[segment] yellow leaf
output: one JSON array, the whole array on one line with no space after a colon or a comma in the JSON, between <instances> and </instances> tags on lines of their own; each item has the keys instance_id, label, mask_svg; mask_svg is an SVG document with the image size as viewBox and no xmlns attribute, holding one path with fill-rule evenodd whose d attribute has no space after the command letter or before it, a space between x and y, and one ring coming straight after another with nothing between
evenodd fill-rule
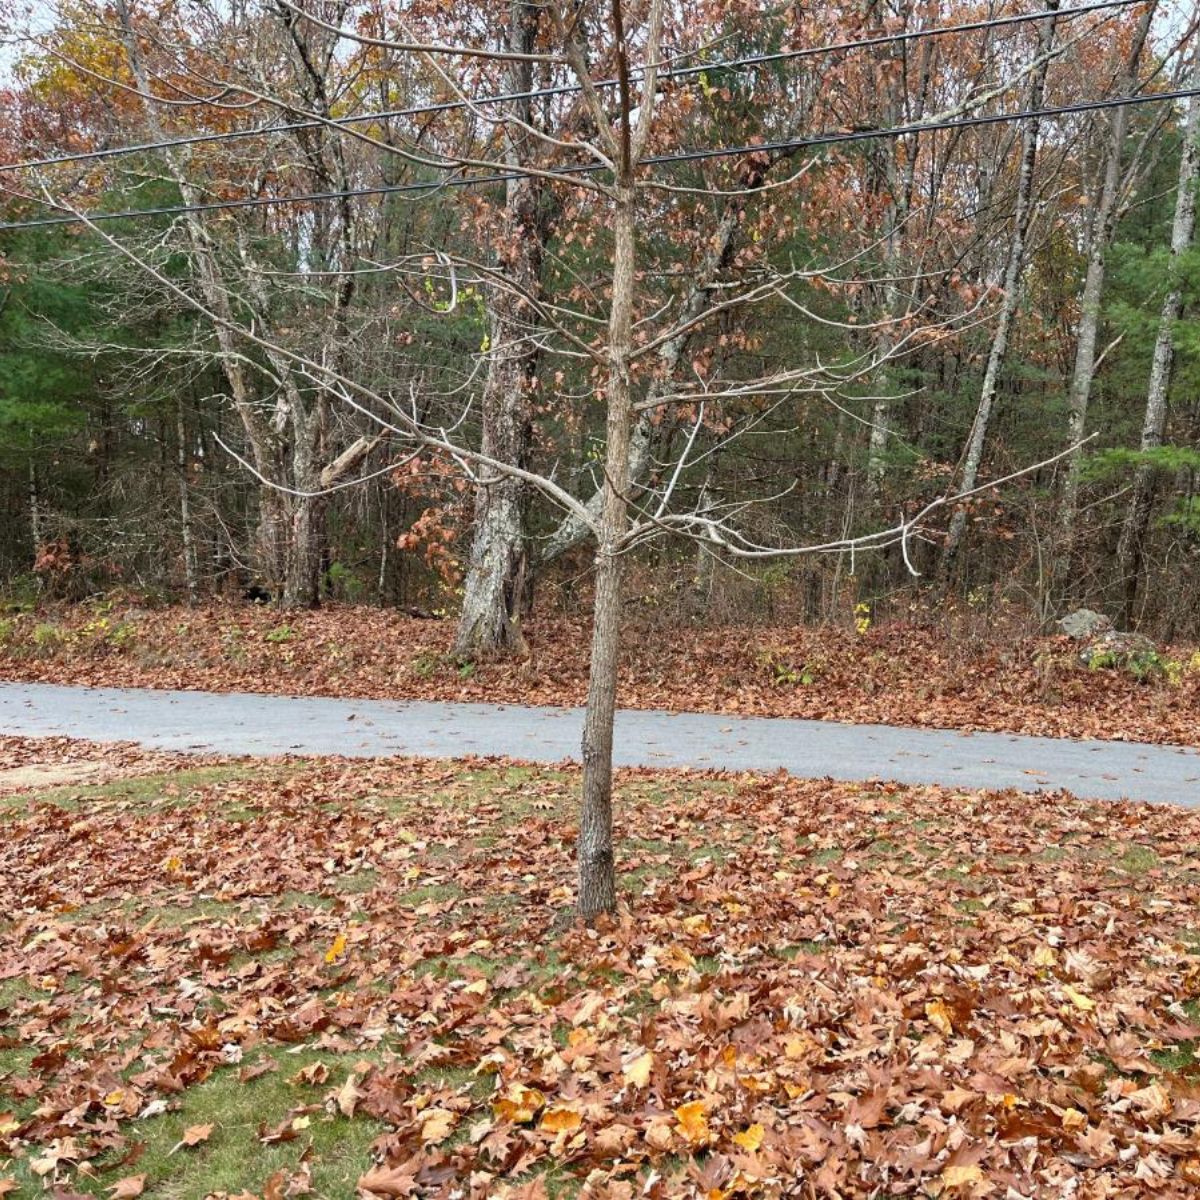
<instances>
[{"instance_id":1,"label":"yellow leaf","mask_svg":"<svg viewBox=\"0 0 1200 1200\"><path fill-rule=\"evenodd\" d=\"M756 1123L751 1125L745 1130L733 1136L733 1141L739 1146L749 1152L756 1152L762 1144L765 1132L764 1127L760 1124Z\"/></svg>"},{"instance_id":2,"label":"yellow leaf","mask_svg":"<svg viewBox=\"0 0 1200 1200\"><path fill-rule=\"evenodd\" d=\"M310 1116L305 1115L295 1117L291 1122L291 1128L297 1132L301 1132L311 1126L312 1120Z\"/></svg>"},{"instance_id":3,"label":"yellow leaf","mask_svg":"<svg viewBox=\"0 0 1200 1200\"><path fill-rule=\"evenodd\" d=\"M449 1110L442 1108L432 1108L425 1113L421 1129L421 1140L426 1145L432 1145L437 1144L445 1140L453 1130L457 1122L457 1115Z\"/></svg>"},{"instance_id":4,"label":"yellow leaf","mask_svg":"<svg viewBox=\"0 0 1200 1200\"><path fill-rule=\"evenodd\" d=\"M945 1036L950 1036L954 1030L949 1009L942 1000L935 1000L925 1004L925 1012L927 1017L937 1030Z\"/></svg>"},{"instance_id":5,"label":"yellow leaf","mask_svg":"<svg viewBox=\"0 0 1200 1200\"><path fill-rule=\"evenodd\" d=\"M1033 962L1036 967L1050 967L1055 965L1057 957L1054 950L1047 945L1040 945L1035 952L1033 956Z\"/></svg>"},{"instance_id":6,"label":"yellow leaf","mask_svg":"<svg viewBox=\"0 0 1200 1200\"><path fill-rule=\"evenodd\" d=\"M710 1136L706 1115L706 1104L702 1101L694 1101L675 1108L674 1112L678 1122L677 1129L691 1145L699 1145L708 1141Z\"/></svg>"},{"instance_id":7,"label":"yellow leaf","mask_svg":"<svg viewBox=\"0 0 1200 1200\"><path fill-rule=\"evenodd\" d=\"M125 1093L122 1089L117 1089L104 1096L103 1100L104 1106L114 1107L120 1105L124 1098Z\"/></svg>"},{"instance_id":8,"label":"yellow leaf","mask_svg":"<svg viewBox=\"0 0 1200 1200\"><path fill-rule=\"evenodd\" d=\"M488 989L488 983L486 979L480 979L463 988L465 994L479 996L485 995Z\"/></svg>"},{"instance_id":9,"label":"yellow leaf","mask_svg":"<svg viewBox=\"0 0 1200 1200\"><path fill-rule=\"evenodd\" d=\"M178 873L182 868L182 859L178 856L172 855L165 861L164 866L165 870L169 873Z\"/></svg>"},{"instance_id":10,"label":"yellow leaf","mask_svg":"<svg viewBox=\"0 0 1200 1200\"><path fill-rule=\"evenodd\" d=\"M626 1083L636 1088L644 1088L648 1085L654 1062L654 1056L652 1052L647 1051L627 1065L624 1069L623 1074Z\"/></svg>"},{"instance_id":11,"label":"yellow leaf","mask_svg":"<svg viewBox=\"0 0 1200 1200\"><path fill-rule=\"evenodd\" d=\"M333 1096L338 1109L345 1118L353 1118L358 1103L366 1094L356 1087L360 1077L355 1074L351 1074L343 1085Z\"/></svg>"},{"instance_id":12,"label":"yellow leaf","mask_svg":"<svg viewBox=\"0 0 1200 1200\"><path fill-rule=\"evenodd\" d=\"M567 1106L559 1106L546 1109L540 1122L539 1128L548 1132L555 1133L570 1132L579 1128L582 1124L582 1115L577 1111Z\"/></svg>"},{"instance_id":13,"label":"yellow leaf","mask_svg":"<svg viewBox=\"0 0 1200 1200\"><path fill-rule=\"evenodd\" d=\"M326 964L331 964L335 962L344 954L347 945L347 941L344 934L338 934L331 946L324 956Z\"/></svg>"},{"instance_id":14,"label":"yellow leaf","mask_svg":"<svg viewBox=\"0 0 1200 1200\"><path fill-rule=\"evenodd\" d=\"M1095 1001L1070 985L1064 985L1062 990L1069 1000L1078 1008L1084 1011L1092 1011L1096 1006Z\"/></svg>"},{"instance_id":15,"label":"yellow leaf","mask_svg":"<svg viewBox=\"0 0 1200 1200\"><path fill-rule=\"evenodd\" d=\"M968 1166L952 1166L945 1169L940 1177L944 1188L962 1187L972 1183L982 1182L984 1177L981 1168L973 1164Z\"/></svg>"},{"instance_id":16,"label":"yellow leaf","mask_svg":"<svg viewBox=\"0 0 1200 1200\"><path fill-rule=\"evenodd\" d=\"M493 1113L497 1120L510 1121L514 1123L529 1123L545 1103L545 1095L538 1090L519 1084L513 1084L502 1097L493 1103Z\"/></svg>"},{"instance_id":17,"label":"yellow leaf","mask_svg":"<svg viewBox=\"0 0 1200 1200\"><path fill-rule=\"evenodd\" d=\"M1082 1129L1086 1127L1088 1123L1086 1115L1079 1110L1072 1107L1064 1110L1061 1117L1063 1128L1069 1131L1073 1131Z\"/></svg>"}]
</instances>

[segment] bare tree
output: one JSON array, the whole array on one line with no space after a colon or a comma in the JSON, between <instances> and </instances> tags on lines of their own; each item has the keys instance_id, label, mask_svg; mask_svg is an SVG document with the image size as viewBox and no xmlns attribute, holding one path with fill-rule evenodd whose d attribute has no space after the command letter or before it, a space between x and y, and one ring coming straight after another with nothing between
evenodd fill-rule
<instances>
[{"instance_id":1,"label":"bare tree","mask_svg":"<svg viewBox=\"0 0 1200 1200\"><path fill-rule=\"evenodd\" d=\"M979 401L965 452L961 478L963 491L973 490L977 482L992 413L998 392L999 376L1007 354L1010 334L1020 301L1022 272L1025 264L1026 242L1032 210L1032 196L1039 130L1039 119L1033 118L1025 122L1022 132L1021 153L1011 231L1003 273L1001 300L980 391ZM1030 78L1027 106L1034 111L1042 106L1056 19L1051 17L1042 25L1039 37L1040 65ZM957 558L967 526L967 511L960 509L952 516L943 553L942 570L948 574ZM1058 7L1057 0L1047 5L1052 10Z\"/></svg>"}]
</instances>

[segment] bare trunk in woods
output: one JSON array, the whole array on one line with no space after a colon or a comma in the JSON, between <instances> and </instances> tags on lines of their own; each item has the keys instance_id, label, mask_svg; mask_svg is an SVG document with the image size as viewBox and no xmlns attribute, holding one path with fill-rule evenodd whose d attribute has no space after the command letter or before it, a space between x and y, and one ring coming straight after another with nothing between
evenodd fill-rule
<instances>
[{"instance_id":1,"label":"bare trunk in woods","mask_svg":"<svg viewBox=\"0 0 1200 1200\"><path fill-rule=\"evenodd\" d=\"M1170 251L1169 289L1162 306L1152 360L1140 447L1143 454L1161 447L1167 414L1167 400L1174 358L1174 328L1183 310L1183 294L1178 279L1179 260L1192 243L1196 214L1196 188L1200 158L1200 98L1193 96L1189 101L1183 139ZM1131 625L1137 600L1146 538L1154 499L1155 466L1147 461L1136 467L1133 490L1118 546L1117 569L1122 591L1122 615L1125 626ZM1190 87L1200 88L1200 45L1196 47Z\"/></svg>"},{"instance_id":2,"label":"bare trunk in woods","mask_svg":"<svg viewBox=\"0 0 1200 1200\"><path fill-rule=\"evenodd\" d=\"M536 179L522 178L507 182L504 218L497 248L497 270L513 286L493 285L489 293L489 363L483 398L482 451L494 460L524 467L527 461L530 432L530 395L538 359L536 341L529 336L538 314L522 296L539 296L544 246L538 211L542 188ZM505 475L486 478L476 488L473 538L454 650L462 658L525 649L520 625L526 574L525 487L520 480ZM539 7L523 0L513 0L508 40L512 52L528 55L534 49L539 21ZM508 91L525 94L532 88L532 63L518 60L506 65ZM516 126L506 132L506 161L516 169L526 160L528 135ZM528 124L532 113L529 99L512 101L514 118Z\"/></svg>"},{"instance_id":3,"label":"bare trunk in woods","mask_svg":"<svg viewBox=\"0 0 1200 1200\"><path fill-rule=\"evenodd\" d=\"M286 608L317 608L320 603L320 578L324 553L327 542L325 521L326 507L318 466L324 451L324 404L320 400L307 412L300 408L298 397L292 414L295 425L292 450L291 475L298 495L288 497L286 508L289 516L288 551L281 604Z\"/></svg>"},{"instance_id":4,"label":"bare trunk in woods","mask_svg":"<svg viewBox=\"0 0 1200 1200\"><path fill-rule=\"evenodd\" d=\"M31 453L29 462L28 485L29 513L33 561L36 565L43 538L39 481L36 463Z\"/></svg>"},{"instance_id":5,"label":"bare trunk in woods","mask_svg":"<svg viewBox=\"0 0 1200 1200\"><path fill-rule=\"evenodd\" d=\"M198 597L198 578L195 539L192 519L186 426L182 401L176 405L177 461L179 473L180 501L180 516L185 582L189 603L195 603Z\"/></svg>"},{"instance_id":6,"label":"bare trunk in woods","mask_svg":"<svg viewBox=\"0 0 1200 1200\"><path fill-rule=\"evenodd\" d=\"M1062 599L1069 573L1076 532L1079 487L1082 464L1082 449L1079 445L1085 435L1090 394L1097 364L1097 344L1108 249L1113 236L1122 184L1122 157L1125 146L1129 109L1123 106L1113 110L1105 168L1091 228L1087 270L1081 300L1075 359L1068 396L1067 445L1076 447L1067 458L1060 505L1058 546L1053 567L1052 606ZM1137 29L1126 63L1120 92L1129 95L1137 85L1137 68L1155 6L1148 5Z\"/></svg>"},{"instance_id":7,"label":"bare trunk in woods","mask_svg":"<svg viewBox=\"0 0 1200 1200\"><path fill-rule=\"evenodd\" d=\"M1014 209L1013 228L1003 275L1003 295L964 461L960 490L971 491L976 485L997 392L998 378L1006 357L1010 333L1019 303L1026 241L1031 211L1031 198L1040 122L1034 119L1025 124L1022 136L1022 154ZM1035 110L1042 106L1050 51L1054 37L1055 17L1050 17L1042 27L1039 39L1039 54L1045 60L1031 78L1027 108ZM952 516L941 564L943 575L948 576L954 565L967 529L967 510L961 507ZM1059 0L1053 0L1046 7L1057 10Z\"/></svg>"}]
</instances>

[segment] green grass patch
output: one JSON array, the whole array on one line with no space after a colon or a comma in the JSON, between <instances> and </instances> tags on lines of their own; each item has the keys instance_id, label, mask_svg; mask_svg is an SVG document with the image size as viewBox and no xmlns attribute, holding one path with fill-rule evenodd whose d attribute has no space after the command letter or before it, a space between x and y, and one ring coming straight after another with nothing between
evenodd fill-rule
<instances>
[{"instance_id":1,"label":"green grass patch","mask_svg":"<svg viewBox=\"0 0 1200 1200\"><path fill-rule=\"evenodd\" d=\"M146 1142L146 1149L134 1167L116 1167L97 1161L97 1177L74 1176L70 1190L98 1196L106 1195L118 1178L131 1174L146 1174L145 1196L161 1200L201 1200L215 1193L262 1193L267 1180L277 1172L295 1173L307 1154L311 1166L314 1195L349 1200L355 1195L357 1179L371 1166L371 1144L385 1129L384 1125L359 1115L349 1120L321 1109L300 1114L301 1127L293 1140L264 1144L259 1137L260 1126L277 1127L295 1110L320 1104L325 1093L341 1084L362 1055L345 1062L327 1052L306 1050L296 1053L273 1051L268 1055L278 1063L280 1069L243 1084L238 1077L239 1067L222 1068L206 1081L180 1093L176 1106L161 1116L132 1123L131 1140ZM12 1164L22 1195L41 1194L41 1183L24 1160ZM328 1081L316 1087L292 1081L301 1069L319 1062L329 1067ZM207 1124L215 1126L210 1138L198 1146L177 1148L187 1128Z\"/></svg>"},{"instance_id":2,"label":"green grass patch","mask_svg":"<svg viewBox=\"0 0 1200 1200\"><path fill-rule=\"evenodd\" d=\"M39 791L20 793L0 799L0 811L24 809L33 804L50 804L71 812L97 803L119 802L137 808L154 808L162 805L175 806L185 803L191 794L202 788L216 784L254 776L262 777L262 768L249 764L231 764L222 766L202 767L127 778L103 784L68 785Z\"/></svg>"}]
</instances>

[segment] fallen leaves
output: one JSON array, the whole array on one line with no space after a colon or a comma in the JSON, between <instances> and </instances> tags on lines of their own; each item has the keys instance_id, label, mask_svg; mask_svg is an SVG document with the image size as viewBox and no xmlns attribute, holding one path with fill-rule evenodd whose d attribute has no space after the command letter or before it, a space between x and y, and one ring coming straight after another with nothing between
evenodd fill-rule
<instances>
[{"instance_id":1,"label":"fallen leaves","mask_svg":"<svg viewBox=\"0 0 1200 1200\"><path fill-rule=\"evenodd\" d=\"M135 1200L143 1194L147 1177L143 1174L123 1178L108 1190L108 1194L115 1200Z\"/></svg>"},{"instance_id":2,"label":"fallen leaves","mask_svg":"<svg viewBox=\"0 0 1200 1200\"><path fill-rule=\"evenodd\" d=\"M522 1124L531 1122L545 1104L547 1098L540 1090L513 1083L504 1094L493 1102L492 1111L496 1120Z\"/></svg>"},{"instance_id":3,"label":"fallen leaves","mask_svg":"<svg viewBox=\"0 0 1200 1200\"><path fill-rule=\"evenodd\" d=\"M655 1061L654 1054L648 1051L639 1055L622 1069L626 1083L635 1088L644 1088L648 1086Z\"/></svg>"},{"instance_id":4,"label":"fallen leaves","mask_svg":"<svg viewBox=\"0 0 1200 1200\"><path fill-rule=\"evenodd\" d=\"M688 1143L695 1147L707 1144L711 1137L707 1119L707 1105L702 1101L692 1101L674 1109L677 1124L676 1129Z\"/></svg>"},{"instance_id":5,"label":"fallen leaves","mask_svg":"<svg viewBox=\"0 0 1200 1200\"><path fill-rule=\"evenodd\" d=\"M433 1198L457 1189L468 1200L537 1195L549 1170L586 1197L781 1197L802 1176L819 1198L879 1195L1192 1196L1200 1168L1200 1086L1190 1058L1200 994L1200 816L1180 810L875 784L864 788L773 778L622 773L617 800L625 907L600 930L551 928L572 893L576 773L493 764L325 762L141 783L142 790L9 809L0 869L0 902L13 917L0 951L0 1048L17 1056L1 1079L0 1164L39 1192L116 1194L144 1174L144 1195L164 1190L156 1171L196 1169L237 1143L233 1123L187 1120L189 1098L208 1083L259 1088L283 1099L253 1114L244 1189L259 1200L316 1194ZM370 1123L375 1162L364 1149L341 1193L322 1182L319 1139ZM166 1168L136 1154L159 1122L176 1140ZM268 1172L253 1161L260 1145L292 1165ZM172 853L187 869L162 871Z\"/></svg>"},{"instance_id":6,"label":"fallen leaves","mask_svg":"<svg viewBox=\"0 0 1200 1200\"><path fill-rule=\"evenodd\" d=\"M422 1115L420 1134L421 1141L426 1145L436 1145L444 1141L454 1129L457 1124L457 1114L449 1110L441 1108L434 1108L425 1111Z\"/></svg>"},{"instance_id":7,"label":"fallen leaves","mask_svg":"<svg viewBox=\"0 0 1200 1200\"><path fill-rule=\"evenodd\" d=\"M193 1148L207 1141L216 1127L211 1123L188 1126L185 1130L180 1140L173 1149L172 1153L184 1148Z\"/></svg>"},{"instance_id":8,"label":"fallen leaves","mask_svg":"<svg viewBox=\"0 0 1200 1200\"><path fill-rule=\"evenodd\" d=\"M568 1106L557 1106L548 1108L544 1111L539 1124L539 1128L553 1134L568 1132L573 1132L581 1127L583 1123L582 1114L577 1110Z\"/></svg>"},{"instance_id":9,"label":"fallen leaves","mask_svg":"<svg viewBox=\"0 0 1200 1200\"><path fill-rule=\"evenodd\" d=\"M744 1150L751 1153L756 1151L762 1146L765 1133L764 1125L756 1123L749 1126L744 1130L732 1136L732 1141Z\"/></svg>"},{"instance_id":10,"label":"fallen leaves","mask_svg":"<svg viewBox=\"0 0 1200 1200\"><path fill-rule=\"evenodd\" d=\"M1043 735L1200 744L1200 670L1185 670L1177 683L1137 679L1129 672L1088 670L1077 661L1078 646L1065 638L998 635L996 645L947 633L942 624L920 626L899 622L873 626L865 635L834 627L702 628L660 620L629 628L621 671L621 702L632 707L1018 732ZM391 610L334 604L287 616L293 636L283 645L266 637L278 626L278 613L266 606L210 603L199 609L185 606L113 614L137 634L122 647L76 635L95 617L88 605L52 607L10 618L11 632L0 644L0 676L61 683L364 697L578 705L587 691L586 629L579 618L535 614L521 629L533 651L528 661L481 661L468 676L458 671L450 654L455 622L416 620ZM47 644L34 641L36 627L57 626L66 635ZM1172 657L1189 664L1193 649L1181 646Z\"/></svg>"}]
</instances>

